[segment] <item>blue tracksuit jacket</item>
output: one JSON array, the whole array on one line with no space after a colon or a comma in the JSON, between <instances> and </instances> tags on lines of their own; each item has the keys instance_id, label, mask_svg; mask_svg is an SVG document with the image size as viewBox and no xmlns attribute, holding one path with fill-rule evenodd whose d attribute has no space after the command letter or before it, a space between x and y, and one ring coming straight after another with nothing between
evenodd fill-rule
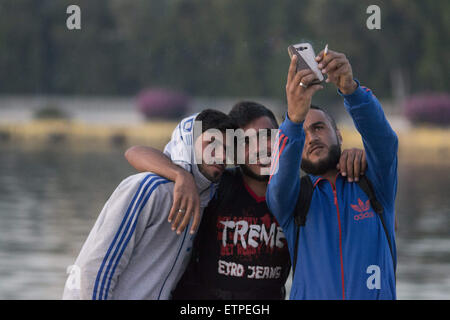
<instances>
[{"instance_id":1,"label":"blue tracksuit jacket","mask_svg":"<svg viewBox=\"0 0 450 320\"><path fill-rule=\"evenodd\" d=\"M387 239L379 217L371 207L367 196L357 183L350 183L339 174L333 184L321 177L310 175L314 186L313 195L305 226L300 228L296 270L291 289L290 299L396 299L395 276L396 255L394 227L394 207L397 185L397 161L398 139L385 117L380 104L371 91L358 83L358 88L350 95L339 94L344 97L344 103L362 137L368 165L366 173L374 188L377 198L384 207L384 217L393 247L394 259L393 263ZM280 127L278 141L272 163L274 173L271 177L266 197L268 205L282 227L286 236L291 257L293 260L297 227L294 222L293 214L300 187L299 171L305 139L303 123L297 124L289 120L287 116Z\"/></svg>"}]
</instances>

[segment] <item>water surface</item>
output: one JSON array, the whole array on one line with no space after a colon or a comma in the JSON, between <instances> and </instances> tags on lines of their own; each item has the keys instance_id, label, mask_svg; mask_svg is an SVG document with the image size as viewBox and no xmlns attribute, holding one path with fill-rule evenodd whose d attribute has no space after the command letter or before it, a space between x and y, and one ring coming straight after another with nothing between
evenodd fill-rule
<instances>
[{"instance_id":1,"label":"water surface","mask_svg":"<svg viewBox=\"0 0 450 320\"><path fill-rule=\"evenodd\" d=\"M66 268L72 264L104 204L120 181L134 172L123 157L124 148L117 147L81 149L63 145L24 147L5 142L0 147L0 299L60 299L66 278ZM397 235L398 268L397 275L397 291L399 299L450 299L450 206L449 187L450 165L411 165L399 163L399 185L396 205L399 223Z\"/></svg>"}]
</instances>

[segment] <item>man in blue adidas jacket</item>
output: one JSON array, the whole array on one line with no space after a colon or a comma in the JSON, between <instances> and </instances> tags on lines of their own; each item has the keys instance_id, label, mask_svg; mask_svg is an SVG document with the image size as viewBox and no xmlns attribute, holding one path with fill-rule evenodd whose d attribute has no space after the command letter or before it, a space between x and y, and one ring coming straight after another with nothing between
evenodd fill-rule
<instances>
[{"instance_id":1,"label":"man in blue adidas jacket","mask_svg":"<svg viewBox=\"0 0 450 320\"><path fill-rule=\"evenodd\" d=\"M296 73L296 57L291 61L286 87L288 110L286 118L280 127L276 151L272 157L272 174L266 197L270 209L284 230L292 259L297 239L297 227L294 221L294 210L300 190L299 167L310 175L313 185L313 194L305 225L300 227L296 265L290 299L396 299L395 276L396 257L394 227L394 207L397 185L397 159L398 139L385 117L380 104L371 91L354 80L351 66L344 54L330 51L324 56L323 51L316 57L320 68L328 77L327 81L335 84L344 100L345 106L362 138L366 155L368 167L366 174L373 186L376 197L383 207L383 215L388 235L384 231L381 221L371 206L366 194L357 183L346 180L336 168L339 158L342 138L332 118L322 108L311 108L311 99L315 92L321 89L321 85L309 85L317 76L310 70L301 70ZM393 246L391 255L387 236Z\"/></svg>"}]
</instances>

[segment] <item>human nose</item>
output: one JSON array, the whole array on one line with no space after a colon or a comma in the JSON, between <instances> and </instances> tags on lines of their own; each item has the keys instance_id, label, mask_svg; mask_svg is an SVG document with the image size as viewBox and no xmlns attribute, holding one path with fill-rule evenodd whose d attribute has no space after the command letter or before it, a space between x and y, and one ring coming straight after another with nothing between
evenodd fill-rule
<instances>
[{"instance_id":1,"label":"human nose","mask_svg":"<svg viewBox=\"0 0 450 320\"><path fill-rule=\"evenodd\" d=\"M319 137L317 133L312 130L308 130L305 135L305 144L311 144L319 141Z\"/></svg>"},{"instance_id":2,"label":"human nose","mask_svg":"<svg viewBox=\"0 0 450 320\"><path fill-rule=\"evenodd\" d=\"M221 145L219 155L220 159L221 157L222 163L226 163L227 156L226 153L226 149L227 149L225 145Z\"/></svg>"}]
</instances>

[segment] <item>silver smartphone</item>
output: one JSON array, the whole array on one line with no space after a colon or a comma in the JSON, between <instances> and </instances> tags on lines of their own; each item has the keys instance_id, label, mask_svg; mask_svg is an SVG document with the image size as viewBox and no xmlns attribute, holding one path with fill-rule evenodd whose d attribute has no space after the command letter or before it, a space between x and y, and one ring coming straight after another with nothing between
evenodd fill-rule
<instances>
[{"instance_id":1,"label":"silver smartphone","mask_svg":"<svg viewBox=\"0 0 450 320\"><path fill-rule=\"evenodd\" d=\"M319 84L325 79L318 67L318 64L315 59L316 56L313 49L311 44L307 43L300 43L298 44L290 45L288 48L288 52L291 59L294 54L298 56L297 62L297 66L296 73L300 70L306 69L310 69L314 72L317 77L318 78L309 85L314 84Z\"/></svg>"}]
</instances>

